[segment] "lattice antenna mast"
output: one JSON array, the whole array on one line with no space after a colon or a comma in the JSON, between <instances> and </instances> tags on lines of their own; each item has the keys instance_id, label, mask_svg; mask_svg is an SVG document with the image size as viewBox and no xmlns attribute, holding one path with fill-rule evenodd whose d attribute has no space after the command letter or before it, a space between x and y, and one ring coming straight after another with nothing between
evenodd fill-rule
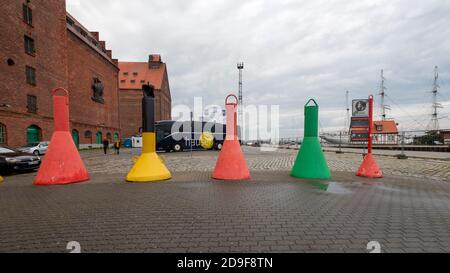
<instances>
[{"instance_id":1,"label":"lattice antenna mast","mask_svg":"<svg viewBox=\"0 0 450 273\"><path fill-rule=\"evenodd\" d=\"M238 103L238 125L240 126L241 132L241 139L243 140L245 133L244 127L243 108L243 74L244 64L245 63L241 62L237 64L237 67L239 71L239 84Z\"/></svg>"},{"instance_id":2,"label":"lattice antenna mast","mask_svg":"<svg viewBox=\"0 0 450 273\"><path fill-rule=\"evenodd\" d=\"M381 76L380 91L379 95L381 96L381 101L380 105L381 111L381 118L382 120L386 120L386 110L390 110L390 108L389 106L385 104L385 100L386 92L387 89L385 85L386 78L384 76L384 71L382 68L381 72Z\"/></svg>"},{"instance_id":3,"label":"lattice antenna mast","mask_svg":"<svg viewBox=\"0 0 450 273\"><path fill-rule=\"evenodd\" d=\"M430 130L434 131L438 131L439 129L439 123L438 110L439 108L443 108L442 104L438 103L437 99L440 87L438 83L439 75L438 70L438 66L435 66L434 74L433 89L431 92L432 94L432 114L431 121L429 127Z\"/></svg>"}]
</instances>

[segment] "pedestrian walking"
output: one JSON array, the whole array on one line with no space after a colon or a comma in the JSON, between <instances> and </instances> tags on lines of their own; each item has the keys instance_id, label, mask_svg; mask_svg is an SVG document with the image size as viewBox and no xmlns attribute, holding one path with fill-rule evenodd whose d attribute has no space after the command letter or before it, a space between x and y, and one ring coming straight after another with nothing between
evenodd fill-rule
<instances>
[{"instance_id":1,"label":"pedestrian walking","mask_svg":"<svg viewBox=\"0 0 450 273\"><path fill-rule=\"evenodd\" d=\"M109 141L106 137L103 141L103 147L104 153L106 156L109 146Z\"/></svg>"},{"instance_id":2,"label":"pedestrian walking","mask_svg":"<svg viewBox=\"0 0 450 273\"><path fill-rule=\"evenodd\" d=\"M114 148L117 155L121 154L120 153L121 141L120 139L117 139L114 144Z\"/></svg>"}]
</instances>

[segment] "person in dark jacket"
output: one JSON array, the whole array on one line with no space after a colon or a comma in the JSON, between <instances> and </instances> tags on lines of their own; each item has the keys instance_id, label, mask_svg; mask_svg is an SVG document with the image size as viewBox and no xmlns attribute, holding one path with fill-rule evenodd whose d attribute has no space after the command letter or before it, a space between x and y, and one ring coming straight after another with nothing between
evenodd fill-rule
<instances>
[{"instance_id":1,"label":"person in dark jacket","mask_svg":"<svg viewBox=\"0 0 450 273\"><path fill-rule=\"evenodd\" d=\"M106 156L109 146L109 141L106 137L103 141L103 147L104 153Z\"/></svg>"},{"instance_id":2,"label":"person in dark jacket","mask_svg":"<svg viewBox=\"0 0 450 273\"><path fill-rule=\"evenodd\" d=\"M120 153L121 141L120 139L117 139L114 144L114 148L117 155L121 154Z\"/></svg>"}]
</instances>

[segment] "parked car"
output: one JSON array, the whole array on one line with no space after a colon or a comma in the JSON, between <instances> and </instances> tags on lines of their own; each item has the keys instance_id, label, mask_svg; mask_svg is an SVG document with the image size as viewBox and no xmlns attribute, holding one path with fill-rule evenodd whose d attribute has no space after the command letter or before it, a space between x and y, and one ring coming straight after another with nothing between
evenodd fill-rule
<instances>
[{"instance_id":1,"label":"parked car","mask_svg":"<svg viewBox=\"0 0 450 273\"><path fill-rule=\"evenodd\" d=\"M32 154L33 154L37 156L41 155L45 155L47 151L49 144L49 142L38 142L34 143L31 143L17 149L21 152Z\"/></svg>"},{"instance_id":2,"label":"parked car","mask_svg":"<svg viewBox=\"0 0 450 273\"><path fill-rule=\"evenodd\" d=\"M5 146L0 146L0 174L7 174L19 171L32 171L37 169L40 167L41 161L40 157L32 154L21 152L12 148Z\"/></svg>"}]
</instances>

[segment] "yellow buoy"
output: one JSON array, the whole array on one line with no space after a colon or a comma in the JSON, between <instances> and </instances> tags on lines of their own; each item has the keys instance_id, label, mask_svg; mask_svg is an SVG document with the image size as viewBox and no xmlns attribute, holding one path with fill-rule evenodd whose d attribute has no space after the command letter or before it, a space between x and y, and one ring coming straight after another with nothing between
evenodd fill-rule
<instances>
[{"instance_id":1,"label":"yellow buoy","mask_svg":"<svg viewBox=\"0 0 450 273\"><path fill-rule=\"evenodd\" d=\"M203 132L200 137L200 144L204 149L209 150L213 148L214 142L214 137L212 133L208 132Z\"/></svg>"},{"instance_id":2,"label":"yellow buoy","mask_svg":"<svg viewBox=\"0 0 450 273\"><path fill-rule=\"evenodd\" d=\"M155 140L156 138L155 133L143 133L143 148L142 153L137 160L135 164L131 170L127 175L126 180L130 182L149 182L165 180L170 179L171 175L169 171L164 164L160 157L157 155L155 147Z\"/></svg>"},{"instance_id":3,"label":"yellow buoy","mask_svg":"<svg viewBox=\"0 0 450 273\"><path fill-rule=\"evenodd\" d=\"M142 115L143 117L143 133L142 154L137 159L134 165L126 177L126 181L131 182L152 182L166 180L171 178L171 174L164 164L163 160L156 154L156 140L154 116L154 87L150 85L144 85L143 87L144 97L142 101L143 107Z\"/></svg>"}]
</instances>

